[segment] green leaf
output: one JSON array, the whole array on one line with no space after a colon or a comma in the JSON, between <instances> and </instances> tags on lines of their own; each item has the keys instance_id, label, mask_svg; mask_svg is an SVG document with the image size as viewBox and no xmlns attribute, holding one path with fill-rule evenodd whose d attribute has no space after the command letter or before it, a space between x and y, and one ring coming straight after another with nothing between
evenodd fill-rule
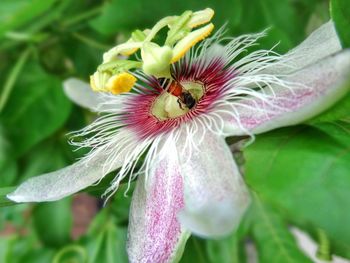
<instances>
[{"instance_id":1,"label":"green leaf","mask_svg":"<svg viewBox=\"0 0 350 263\"><path fill-rule=\"evenodd\" d=\"M7 258L8 250L10 249L11 241L14 238L12 237L8 238L1 238L0 241L0 262L6 262Z\"/></svg>"},{"instance_id":2,"label":"green leaf","mask_svg":"<svg viewBox=\"0 0 350 263\"><path fill-rule=\"evenodd\" d=\"M126 225L128 224L128 220L130 208L131 201L135 183L132 183L129 188L128 183L126 183L119 186L118 190L113 197L113 199L109 205L117 223L121 225L121 224ZM107 187L104 188L107 189Z\"/></svg>"},{"instance_id":3,"label":"green leaf","mask_svg":"<svg viewBox=\"0 0 350 263\"><path fill-rule=\"evenodd\" d=\"M303 254L299 249L291 233L289 232L288 227L277 213L273 212L273 210L256 197L252 208L253 212L254 222L252 228L252 236L258 249L259 262L278 263L282 262L289 263L313 262Z\"/></svg>"},{"instance_id":4,"label":"green leaf","mask_svg":"<svg viewBox=\"0 0 350 263\"><path fill-rule=\"evenodd\" d=\"M0 207L8 206L16 204L16 203L13 202L6 198L6 195L15 190L15 187L3 187L1 188L0 189Z\"/></svg>"},{"instance_id":5,"label":"green leaf","mask_svg":"<svg viewBox=\"0 0 350 263\"><path fill-rule=\"evenodd\" d=\"M0 185L3 186L8 186L12 185L16 178L17 174L17 164L14 160L7 157L6 158L0 159L0 169L1 173L0 180ZM0 148L0 155L4 154L3 153L3 152Z\"/></svg>"},{"instance_id":6,"label":"green leaf","mask_svg":"<svg viewBox=\"0 0 350 263\"><path fill-rule=\"evenodd\" d=\"M77 76L84 80L88 81L88 76L95 72L97 67L101 62L103 52L97 49L86 45L86 44L76 40L72 38L64 42L63 48L65 52L70 58L74 65L74 70L75 68Z\"/></svg>"},{"instance_id":7,"label":"green leaf","mask_svg":"<svg viewBox=\"0 0 350 263\"><path fill-rule=\"evenodd\" d=\"M15 160L13 159L12 154L12 149L10 141L6 138L4 132L3 134L4 129L0 126L0 180L0 186L9 186L15 181L17 174L17 164Z\"/></svg>"},{"instance_id":8,"label":"green leaf","mask_svg":"<svg viewBox=\"0 0 350 263\"><path fill-rule=\"evenodd\" d=\"M18 263L27 262L33 262L29 255L36 251L37 251L37 241L31 233L27 233L25 236L21 236L14 234L10 236L5 236L0 239L0 262ZM50 252L47 250L41 250L42 253L41 258L45 258L48 260ZM38 260L37 263L42 261ZM45 261L48 262L50 261Z\"/></svg>"},{"instance_id":9,"label":"green leaf","mask_svg":"<svg viewBox=\"0 0 350 263\"><path fill-rule=\"evenodd\" d=\"M52 7L56 0L49 0L45 1L37 0L29 0L25 1L17 0L3 0L1 3L2 12L0 14L0 38L9 30L14 30L23 25L25 25L32 20L43 14Z\"/></svg>"},{"instance_id":10,"label":"green leaf","mask_svg":"<svg viewBox=\"0 0 350 263\"><path fill-rule=\"evenodd\" d=\"M194 236L191 236L188 240L182 257L180 261L180 263L191 263L193 262L208 263L210 262L206 253L205 248L205 240L199 238Z\"/></svg>"},{"instance_id":11,"label":"green leaf","mask_svg":"<svg viewBox=\"0 0 350 263\"><path fill-rule=\"evenodd\" d=\"M108 208L105 208L96 216L90 227L87 235L85 238L84 244L87 250L89 256L88 261L89 263L102 262L128 262L126 251L126 245L127 229L123 227L118 227L115 223L112 216L109 213Z\"/></svg>"},{"instance_id":12,"label":"green leaf","mask_svg":"<svg viewBox=\"0 0 350 263\"><path fill-rule=\"evenodd\" d=\"M207 240L206 244L206 248L210 262L230 263L233 262L242 262L240 256L240 251L241 247L239 245L239 240L236 234L235 232L235 234L228 236L230 237L220 239L218 240Z\"/></svg>"},{"instance_id":13,"label":"green leaf","mask_svg":"<svg viewBox=\"0 0 350 263\"><path fill-rule=\"evenodd\" d=\"M46 74L37 63L33 62L27 64L23 70L2 113L0 121L2 121L9 138L12 142L15 155L20 156L37 143L41 141L50 135L63 125L69 115L71 108L71 104L64 94L62 88L62 84L60 80L53 76Z\"/></svg>"},{"instance_id":14,"label":"green leaf","mask_svg":"<svg viewBox=\"0 0 350 263\"><path fill-rule=\"evenodd\" d=\"M70 236L72 225L71 198L66 198L59 201L44 203L37 204L33 212L33 221L35 229L40 239L45 245L55 247L59 247L65 244L70 240Z\"/></svg>"},{"instance_id":15,"label":"green leaf","mask_svg":"<svg viewBox=\"0 0 350 263\"><path fill-rule=\"evenodd\" d=\"M18 262L35 263L43 263L52 262L54 251L51 249L45 247L45 248L36 249L34 248L31 249L21 257L19 258Z\"/></svg>"},{"instance_id":16,"label":"green leaf","mask_svg":"<svg viewBox=\"0 0 350 263\"><path fill-rule=\"evenodd\" d=\"M18 77L22 70L22 69L26 62L28 58L30 53L30 49L26 49L26 50L22 52L7 78L1 93L0 102L0 112L2 111L7 102L8 98L10 95L14 85Z\"/></svg>"},{"instance_id":17,"label":"green leaf","mask_svg":"<svg viewBox=\"0 0 350 263\"><path fill-rule=\"evenodd\" d=\"M177 1L175 5L172 1L163 1L162 4L155 0L146 1L138 0L131 1L123 0L114 0L104 6L102 14L91 22L91 26L97 31L102 34L110 36L114 35L119 32L131 31L137 28L142 29L153 26L158 20L166 16L175 15L181 15L186 10L197 11L209 7L211 7L216 13L213 20L219 29L225 22L228 22L228 27L232 27L240 22L242 8L241 7L241 1L235 0L228 2L204 0L200 1L195 0Z\"/></svg>"},{"instance_id":18,"label":"green leaf","mask_svg":"<svg viewBox=\"0 0 350 263\"><path fill-rule=\"evenodd\" d=\"M350 197L350 125L346 123L336 123L332 124L321 124L316 128L303 126L278 130L258 136L255 142L245 150L246 164L246 178L249 185L263 198L284 209L288 220L302 225L311 231L318 228L324 230L331 240L333 252L346 257L350 257L350 228L345 227L350 221L350 212L347 208Z\"/></svg>"},{"instance_id":19,"label":"green leaf","mask_svg":"<svg viewBox=\"0 0 350 263\"><path fill-rule=\"evenodd\" d=\"M316 124L322 122L331 122L350 118L350 93L344 97L344 98L339 101L332 107L323 113L307 122L309 123L307 124Z\"/></svg>"},{"instance_id":20,"label":"green leaf","mask_svg":"<svg viewBox=\"0 0 350 263\"><path fill-rule=\"evenodd\" d=\"M267 48L271 48L277 44L278 44L275 49L279 52L285 52L294 47L297 43L302 41L304 34L303 28L298 16L297 17L295 6L290 1L286 0L277 1L271 0L253 0L249 1L242 1L243 7L243 15L244 23L240 24L241 32L239 33L255 32L264 30L268 28L267 36L260 40L261 46L259 44L259 49L262 47ZM255 9L251 7L255 5Z\"/></svg>"},{"instance_id":21,"label":"green leaf","mask_svg":"<svg viewBox=\"0 0 350 263\"><path fill-rule=\"evenodd\" d=\"M350 8L349 1L347 0L331 0L331 4L330 6L332 19L334 20L336 29L340 38L341 41L344 48L349 48L350 46L350 29L349 31L350 25Z\"/></svg>"},{"instance_id":22,"label":"green leaf","mask_svg":"<svg viewBox=\"0 0 350 263\"><path fill-rule=\"evenodd\" d=\"M292 48L296 44L298 40L302 40L302 36L299 31L301 29L301 25L297 19L293 5L287 0L281 0L277 2L273 0L259 0L259 5L263 13L263 17L267 23L267 26L272 26L272 30L269 34L276 34L275 40L279 39L281 41L281 45L287 48Z\"/></svg>"}]
</instances>

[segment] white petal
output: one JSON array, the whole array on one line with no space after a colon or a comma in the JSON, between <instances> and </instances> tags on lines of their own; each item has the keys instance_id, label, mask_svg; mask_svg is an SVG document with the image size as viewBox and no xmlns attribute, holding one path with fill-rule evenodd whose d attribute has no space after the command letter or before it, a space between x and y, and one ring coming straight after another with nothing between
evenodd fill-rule
<instances>
[{"instance_id":1,"label":"white petal","mask_svg":"<svg viewBox=\"0 0 350 263\"><path fill-rule=\"evenodd\" d=\"M224 139L213 134L207 133L201 143L197 138L196 145L191 154L188 151L184 154L180 154L181 162L181 173L183 174L185 187L185 208L179 215L180 222L187 228L196 234L206 237L215 237L229 234L233 230L238 226L241 218L250 202L250 197L245 184L236 165L232 155ZM178 151L180 152L184 146L180 144Z\"/></svg>"},{"instance_id":2,"label":"white petal","mask_svg":"<svg viewBox=\"0 0 350 263\"><path fill-rule=\"evenodd\" d=\"M111 143L101 146L90 153L86 157L75 163L62 169L35 177L29 179L23 183L13 192L6 196L16 202L31 202L54 201L75 193L97 182L101 179L108 173L115 170L123 165L124 162L133 161L131 158L134 150L140 143L128 129L120 130L124 135L120 137L129 142L127 146L122 149L112 141Z\"/></svg>"},{"instance_id":3,"label":"white petal","mask_svg":"<svg viewBox=\"0 0 350 263\"><path fill-rule=\"evenodd\" d=\"M73 78L68 78L64 83L64 90L66 94L72 101L78 105L91 110L92 111L96 111L100 109L101 105L104 101L104 97L102 93L96 92L95 92L91 89L90 85L80 80Z\"/></svg>"},{"instance_id":4,"label":"white petal","mask_svg":"<svg viewBox=\"0 0 350 263\"><path fill-rule=\"evenodd\" d=\"M23 183L13 192L7 195L10 200L17 202L31 202L54 201L75 193L91 185L101 179L104 175L120 166L120 163L116 163L108 170L104 169L103 164L107 157L104 153L104 151L102 151L94 157L91 161L87 162L84 159L62 169L35 177L29 179Z\"/></svg>"},{"instance_id":5,"label":"white petal","mask_svg":"<svg viewBox=\"0 0 350 263\"><path fill-rule=\"evenodd\" d=\"M284 80L289 82L288 88L277 85L270 85L272 89L265 88L261 93L270 94L270 99L266 102L257 97L248 97L233 104L236 114L236 118L230 117L226 122L225 132L230 135L243 135L249 133L259 133L285 126L294 125L307 120L315 116L330 107L350 90L350 86L345 83L349 81L350 73L350 50L345 50L334 55L332 55L318 62L288 76ZM272 94L271 89L275 93Z\"/></svg>"},{"instance_id":6,"label":"white petal","mask_svg":"<svg viewBox=\"0 0 350 263\"><path fill-rule=\"evenodd\" d=\"M274 65L270 67L263 71L264 73L275 74L288 74L292 72L300 69L308 65L311 65L319 60L337 52L341 50L341 45L335 29L333 21L329 21L313 32L300 44L296 47L287 53L281 61L280 60L281 64ZM285 62L288 66L283 65Z\"/></svg>"},{"instance_id":7,"label":"white petal","mask_svg":"<svg viewBox=\"0 0 350 263\"><path fill-rule=\"evenodd\" d=\"M130 213L128 243L127 248L130 262L134 263L143 262L161 263L174 262L182 253L186 241L189 236L189 232L183 229L177 219L177 214L184 207L183 192L183 180L179 170L175 145L169 147L169 153L176 153L163 155L158 154L156 159L152 163L152 167L146 184L144 174L139 176L133 196Z\"/></svg>"}]
</instances>

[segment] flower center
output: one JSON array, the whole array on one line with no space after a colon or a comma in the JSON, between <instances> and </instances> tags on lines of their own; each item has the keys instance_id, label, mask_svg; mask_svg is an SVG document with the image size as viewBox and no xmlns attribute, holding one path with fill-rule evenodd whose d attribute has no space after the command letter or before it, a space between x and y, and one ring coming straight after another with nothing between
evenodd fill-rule
<instances>
[{"instance_id":1,"label":"flower center","mask_svg":"<svg viewBox=\"0 0 350 263\"><path fill-rule=\"evenodd\" d=\"M159 121L176 118L182 116L195 109L200 100L203 96L205 91L203 84L196 82L191 82L189 81L180 83L173 81L154 101L150 111L152 115L156 117Z\"/></svg>"}]
</instances>

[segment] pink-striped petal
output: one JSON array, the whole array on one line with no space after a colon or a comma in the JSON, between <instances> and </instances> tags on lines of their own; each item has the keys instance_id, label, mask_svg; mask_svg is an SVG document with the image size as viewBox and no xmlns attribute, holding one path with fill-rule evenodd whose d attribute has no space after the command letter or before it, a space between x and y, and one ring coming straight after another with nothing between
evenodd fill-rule
<instances>
[{"instance_id":1,"label":"pink-striped petal","mask_svg":"<svg viewBox=\"0 0 350 263\"><path fill-rule=\"evenodd\" d=\"M190 153L186 150L186 146L179 144L178 152L185 149L184 153L180 155L181 165L181 172L184 176L185 194L185 206L184 210L180 212L179 217L181 223L195 234L206 237L216 237L226 235L233 231L239 225L241 218L249 204L250 200L249 193L239 171L228 146L223 138L207 132L204 137L198 136L195 140L195 144Z\"/></svg>"},{"instance_id":2,"label":"pink-striped petal","mask_svg":"<svg viewBox=\"0 0 350 263\"><path fill-rule=\"evenodd\" d=\"M288 83L287 87L276 85L260 90L261 94L267 94L271 96L267 101L263 100L258 96L240 100L233 103L231 110L234 109L236 117L227 118L225 124L225 133L232 136L252 133L256 134L277 128L297 124L313 117L330 107L350 90L350 85L346 84L350 76L350 50L345 50L321 60L319 62L304 68L290 75L283 80Z\"/></svg>"},{"instance_id":3,"label":"pink-striped petal","mask_svg":"<svg viewBox=\"0 0 350 263\"><path fill-rule=\"evenodd\" d=\"M177 214L184 207L183 190L183 180L180 174L177 159L176 149L172 147L174 149L168 149L169 154L162 155L152 163L152 169L146 181L143 175L139 176L133 196L130 214L129 225L128 248L129 261L133 263L157 263L176 262L182 254L186 240L189 236L189 232L184 229L180 224L177 218Z\"/></svg>"}]
</instances>

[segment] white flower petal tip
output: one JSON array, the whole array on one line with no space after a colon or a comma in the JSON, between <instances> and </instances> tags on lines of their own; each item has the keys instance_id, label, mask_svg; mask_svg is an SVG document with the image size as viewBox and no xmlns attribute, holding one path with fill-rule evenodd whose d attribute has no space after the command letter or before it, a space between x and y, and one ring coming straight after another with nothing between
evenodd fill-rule
<instances>
[{"instance_id":1,"label":"white flower petal tip","mask_svg":"<svg viewBox=\"0 0 350 263\"><path fill-rule=\"evenodd\" d=\"M19 196L14 192L11 193L6 195L6 198L12 201L18 203L22 203L23 201L24 203L23 198L22 196Z\"/></svg>"},{"instance_id":2,"label":"white flower petal tip","mask_svg":"<svg viewBox=\"0 0 350 263\"><path fill-rule=\"evenodd\" d=\"M83 164L74 164L60 170L50 173L35 177L29 179L23 183L13 192L7 195L7 198L15 202L32 202L55 201L77 192L89 186L104 176L90 166L85 168ZM87 170L91 170L91 172Z\"/></svg>"},{"instance_id":3,"label":"white flower petal tip","mask_svg":"<svg viewBox=\"0 0 350 263\"><path fill-rule=\"evenodd\" d=\"M23 183L13 192L7 195L7 198L15 202L32 202L55 201L75 193L97 182L104 177L105 174L116 169L121 166L122 160L114 162L113 165L104 166L105 160L108 160L108 153L105 148L97 152L88 162L84 159L62 169L35 177L29 179Z\"/></svg>"},{"instance_id":4,"label":"white flower petal tip","mask_svg":"<svg viewBox=\"0 0 350 263\"><path fill-rule=\"evenodd\" d=\"M234 107L236 112L237 118L232 118L226 122L225 133L232 135L243 135L249 133L257 134L277 128L299 124L319 114L333 105L340 99L350 91L350 50L344 50L327 57L288 76L281 80L281 84L274 83L258 92L259 96L252 97L248 97L239 101Z\"/></svg>"},{"instance_id":5,"label":"white flower petal tip","mask_svg":"<svg viewBox=\"0 0 350 263\"><path fill-rule=\"evenodd\" d=\"M103 95L104 94L95 92L91 89L90 85L78 79L74 78L70 78L66 80L65 80L63 84L65 93L70 100L71 100L78 105L85 108L89 109L93 111L97 111L101 106L104 100L103 99Z\"/></svg>"},{"instance_id":6,"label":"white flower petal tip","mask_svg":"<svg viewBox=\"0 0 350 263\"><path fill-rule=\"evenodd\" d=\"M190 154L184 154L186 160L181 161L181 171L184 177L185 193L185 208L178 214L181 224L192 232L203 237L218 237L227 235L237 228L241 219L250 203L250 194L240 174L230 151L223 138L207 133L197 149Z\"/></svg>"}]
</instances>

